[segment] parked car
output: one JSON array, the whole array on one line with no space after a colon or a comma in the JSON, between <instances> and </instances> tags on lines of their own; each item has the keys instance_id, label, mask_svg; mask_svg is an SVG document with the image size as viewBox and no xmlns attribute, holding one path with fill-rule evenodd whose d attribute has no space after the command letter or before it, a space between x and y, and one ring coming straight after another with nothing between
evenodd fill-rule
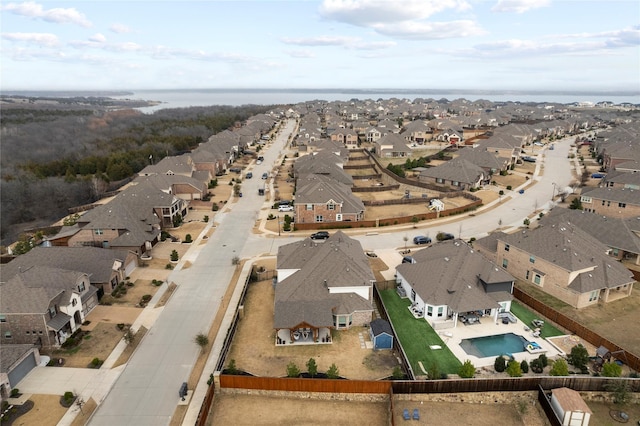
<instances>
[{"instance_id":1,"label":"parked car","mask_svg":"<svg viewBox=\"0 0 640 426\"><path fill-rule=\"evenodd\" d=\"M318 239L325 239L329 238L329 233L326 231L319 231L315 233L313 233L310 237L310 238L315 240Z\"/></svg>"},{"instance_id":2,"label":"parked car","mask_svg":"<svg viewBox=\"0 0 640 426\"><path fill-rule=\"evenodd\" d=\"M451 233L439 232L437 236L436 237L438 241L442 241L451 240L455 239L455 236L452 234Z\"/></svg>"},{"instance_id":3,"label":"parked car","mask_svg":"<svg viewBox=\"0 0 640 426\"><path fill-rule=\"evenodd\" d=\"M602 173L593 173L590 178L599 179L606 177L606 174Z\"/></svg>"},{"instance_id":4,"label":"parked car","mask_svg":"<svg viewBox=\"0 0 640 426\"><path fill-rule=\"evenodd\" d=\"M408 263L412 264L416 263L415 259L413 257L409 256L404 256L402 260L402 263Z\"/></svg>"},{"instance_id":5,"label":"parked car","mask_svg":"<svg viewBox=\"0 0 640 426\"><path fill-rule=\"evenodd\" d=\"M262 179L266 179L264 180L268 179L268 173L266 172L262 174Z\"/></svg>"},{"instance_id":6,"label":"parked car","mask_svg":"<svg viewBox=\"0 0 640 426\"><path fill-rule=\"evenodd\" d=\"M536 157L526 156L522 156L521 159L522 161L535 163L536 161Z\"/></svg>"},{"instance_id":7,"label":"parked car","mask_svg":"<svg viewBox=\"0 0 640 426\"><path fill-rule=\"evenodd\" d=\"M252 172L248 172L247 174L246 172L245 178L248 179L252 178L253 175Z\"/></svg>"},{"instance_id":8,"label":"parked car","mask_svg":"<svg viewBox=\"0 0 640 426\"><path fill-rule=\"evenodd\" d=\"M429 244L433 241L432 240L430 237L424 236L417 236L413 238L414 245L415 244L420 245L425 244Z\"/></svg>"},{"instance_id":9,"label":"parked car","mask_svg":"<svg viewBox=\"0 0 640 426\"><path fill-rule=\"evenodd\" d=\"M278 211L281 212L290 212L294 211L294 207L291 205L281 205L278 207Z\"/></svg>"}]
</instances>

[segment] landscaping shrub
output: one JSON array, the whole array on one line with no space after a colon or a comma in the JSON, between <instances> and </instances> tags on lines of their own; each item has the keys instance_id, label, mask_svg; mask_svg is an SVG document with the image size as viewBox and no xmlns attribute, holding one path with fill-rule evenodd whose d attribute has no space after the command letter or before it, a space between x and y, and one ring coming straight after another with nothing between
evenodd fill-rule
<instances>
[{"instance_id":1,"label":"landscaping shrub","mask_svg":"<svg viewBox=\"0 0 640 426\"><path fill-rule=\"evenodd\" d=\"M208 215L204 215L203 220L205 223L208 223L209 219L209 216Z\"/></svg>"},{"instance_id":2,"label":"landscaping shrub","mask_svg":"<svg viewBox=\"0 0 640 426\"><path fill-rule=\"evenodd\" d=\"M292 361L287 365L287 377L293 378L298 377L299 377L300 373L300 370L296 364Z\"/></svg>"},{"instance_id":3,"label":"landscaping shrub","mask_svg":"<svg viewBox=\"0 0 640 426\"><path fill-rule=\"evenodd\" d=\"M496 371L497 372L504 372L506 368L506 361L502 356L498 356L495 360L494 363L494 368Z\"/></svg>"},{"instance_id":4,"label":"landscaping shrub","mask_svg":"<svg viewBox=\"0 0 640 426\"><path fill-rule=\"evenodd\" d=\"M12 389L11 390L11 397L14 398L20 395L19 389L18 388L14 388Z\"/></svg>"},{"instance_id":5,"label":"landscaping shrub","mask_svg":"<svg viewBox=\"0 0 640 426\"><path fill-rule=\"evenodd\" d=\"M308 373L309 373L310 377L314 378L317 374L318 370L316 362L314 358L310 358L307 362L306 364Z\"/></svg>"},{"instance_id":6,"label":"landscaping shrub","mask_svg":"<svg viewBox=\"0 0 640 426\"><path fill-rule=\"evenodd\" d=\"M614 362L608 362L603 365L601 374L605 377L620 377L622 373L622 367L616 363Z\"/></svg>"},{"instance_id":7,"label":"landscaping shrub","mask_svg":"<svg viewBox=\"0 0 640 426\"><path fill-rule=\"evenodd\" d=\"M538 374L543 372L543 367L541 362L540 359L535 359L530 362L529 366L532 372L537 373L539 373Z\"/></svg>"},{"instance_id":8,"label":"landscaping shrub","mask_svg":"<svg viewBox=\"0 0 640 426\"><path fill-rule=\"evenodd\" d=\"M103 361L96 357L91 362L89 366L89 368L96 368L94 369L100 368L100 367L103 363Z\"/></svg>"},{"instance_id":9,"label":"landscaping shrub","mask_svg":"<svg viewBox=\"0 0 640 426\"><path fill-rule=\"evenodd\" d=\"M567 358L568 358L568 363L581 370L585 369L589 361L589 355L587 350L581 343L572 347L570 353Z\"/></svg>"},{"instance_id":10,"label":"landscaping shrub","mask_svg":"<svg viewBox=\"0 0 640 426\"><path fill-rule=\"evenodd\" d=\"M473 378L475 374L475 366L468 360L466 360L460 368L458 372L458 375L462 378Z\"/></svg>"},{"instance_id":11,"label":"landscaping shrub","mask_svg":"<svg viewBox=\"0 0 640 426\"><path fill-rule=\"evenodd\" d=\"M174 249L171 253L170 256L170 260L173 262L177 262L179 258L179 256L178 252Z\"/></svg>"},{"instance_id":12,"label":"landscaping shrub","mask_svg":"<svg viewBox=\"0 0 640 426\"><path fill-rule=\"evenodd\" d=\"M509 361L506 368L506 372L508 373L510 377L521 377L522 373L521 364L514 360L510 360L512 361Z\"/></svg>"},{"instance_id":13,"label":"landscaping shrub","mask_svg":"<svg viewBox=\"0 0 640 426\"><path fill-rule=\"evenodd\" d=\"M336 363L332 363L330 367L326 372L327 378L331 379L335 379L339 378L339 370L335 364ZM394 371L395 373L395 368Z\"/></svg>"},{"instance_id":14,"label":"landscaping shrub","mask_svg":"<svg viewBox=\"0 0 640 426\"><path fill-rule=\"evenodd\" d=\"M546 355L547 354L540 354L538 358L540 360L541 364L542 367L544 368L548 366L548 359Z\"/></svg>"},{"instance_id":15,"label":"landscaping shrub","mask_svg":"<svg viewBox=\"0 0 640 426\"><path fill-rule=\"evenodd\" d=\"M552 365L552 367L549 374L553 376L567 376L569 375L568 366L565 360L560 358L560 359L555 360Z\"/></svg>"},{"instance_id":16,"label":"landscaping shrub","mask_svg":"<svg viewBox=\"0 0 640 426\"><path fill-rule=\"evenodd\" d=\"M520 365L521 370L523 374L524 374L528 373L529 369L529 365L526 360L523 360Z\"/></svg>"},{"instance_id":17,"label":"landscaping shrub","mask_svg":"<svg viewBox=\"0 0 640 426\"><path fill-rule=\"evenodd\" d=\"M70 337L66 339L64 343L62 343L61 347L66 349L67 348L71 348L77 346L79 342L73 337Z\"/></svg>"},{"instance_id":18,"label":"landscaping shrub","mask_svg":"<svg viewBox=\"0 0 640 426\"><path fill-rule=\"evenodd\" d=\"M392 378L395 380L403 379L405 376L405 375L400 365L396 365L393 370L392 374ZM328 377L329 376L329 372L327 372Z\"/></svg>"},{"instance_id":19,"label":"landscaping shrub","mask_svg":"<svg viewBox=\"0 0 640 426\"><path fill-rule=\"evenodd\" d=\"M186 234L185 237L185 241L183 242L188 243L192 243L192 238L191 234Z\"/></svg>"}]
</instances>

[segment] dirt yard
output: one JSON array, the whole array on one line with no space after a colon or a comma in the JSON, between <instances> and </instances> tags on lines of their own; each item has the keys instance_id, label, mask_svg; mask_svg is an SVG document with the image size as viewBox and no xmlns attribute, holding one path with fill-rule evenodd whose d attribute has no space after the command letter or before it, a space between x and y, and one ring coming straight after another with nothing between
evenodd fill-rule
<instances>
[{"instance_id":1,"label":"dirt yard","mask_svg":"<svg viewBox=\"0 0 640 426\"><path fill-rule=\"evenodd\" d=\"M27 413L16 419L11 426L56 426L60 420L68 410L60 404L60 396L56 395L44 395L34 394L28 399L34 402L34 407Z\"/></svg>"},{"instance_id":2,"label":"dirt yard","mask_svg":"<svg viewBox=\"0 0 640 426\"><path fill-rule=\"evenodd\" d=\"M225 394L216 396L214 400L210 425L219 425L233 424L242 425L267 425L284 424L307 425L327 424L346 425L390 425L388 402L380 403L345 401L326 401L290 399L253 395ZM512 425L543 426L547 423L544 415L535 407L526 407L523 415L516 405L494 404L473 404L438 402L398 401L394 403L394 424L401 424L405 422L402 416L403 409L408 408L411 414L416 407L420 412L420 422L411 421L412 424L430 424L446 426L471 425L477 426Z\"/></svg>"},{"instance_id":3,"label":"dirt yard","mask_svg":"<svg viewBox=\"0 0 640 426\"><path fill-rule=\"evenodd\" d=\"M99 322L92 330L83 335L81 343L76 347L68 349L62 348L51 352L43 351L44 354L50 355L52 359L64 358L64 367L87 368L93 359L97 358L103 361L107 358L124 335L124 331L119 329L115 323L111 323Z\"/></svg>"},{"instance_id":4,"label":"dirt yard","mask_svg":"<svg viewBox=\"0 0 640 426\"><path fill-rule=\"evenodd\" d=\"M352 379L374 380L390 376L398 362L390 351L377 351L361 348L360 335L369 342L368 329L363 327L355 327L349 330L333 333L334 339L332 344L317 345L275 346L275 332L273 328L273 307L274 289L270 280L256 283L250 285L244 305L244 317L240 323L226 362L235 359L237 368L258 376L280 377L286 375L287 364L292 361L304 372L306 368L305 364L311 357L316 360L319 372L325 372L334 362L338 368L341 376Z\"/></svg>"}]
</instances>

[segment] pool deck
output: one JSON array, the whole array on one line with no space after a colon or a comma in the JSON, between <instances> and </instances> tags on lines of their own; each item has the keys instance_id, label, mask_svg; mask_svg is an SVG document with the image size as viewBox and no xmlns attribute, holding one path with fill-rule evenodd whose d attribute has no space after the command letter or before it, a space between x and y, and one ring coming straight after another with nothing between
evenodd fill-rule
<instances>
[{"instance_id":1,"label":"pool deck","mask_svg":"<svg viewBox=\"0 0 640 426\"><path fill-rule=\"evenodd\" d=\"M456 357L462 362L469 359L475 367L493 366L495 361L496 356L480 358L467 354L460 345L462 340L467 339L509 333L513 333L522 337L529 342L535 342L542 347L543 351L535 351L535 353L530 353L523 347L521 352L511 353L517 361L525 360L530 361L539 357L540 353L544 353L551 359L564 354L560 349L544 338L540 337L533 337L532 332L527 325L518 319L516 323L503 324L501 321L495 322L491 316L485 316L480 319L480 324L466 325L459 322L456 328L451 328L437 331L444 342ZM433 350L426 346L425 350L429 351Z\"/></svg>"}]
</instances>

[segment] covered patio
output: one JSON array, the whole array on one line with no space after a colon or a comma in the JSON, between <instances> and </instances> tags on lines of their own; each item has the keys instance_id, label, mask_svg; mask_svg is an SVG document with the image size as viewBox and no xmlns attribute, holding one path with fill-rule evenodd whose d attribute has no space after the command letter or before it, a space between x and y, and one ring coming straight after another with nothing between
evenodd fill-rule
<instances>
[{"instance_id":1,"label":"covered patio","mask_svg":"<svg viewBox=\"0 0 640 426\"><path fill-rule=\"evenodd\" d=\"M279 329L276 333L276 346L291 345L332 344L331 332L331 329L326 327L314 327L304 324L291 329Z\"/></svg>"}]
</instances>

